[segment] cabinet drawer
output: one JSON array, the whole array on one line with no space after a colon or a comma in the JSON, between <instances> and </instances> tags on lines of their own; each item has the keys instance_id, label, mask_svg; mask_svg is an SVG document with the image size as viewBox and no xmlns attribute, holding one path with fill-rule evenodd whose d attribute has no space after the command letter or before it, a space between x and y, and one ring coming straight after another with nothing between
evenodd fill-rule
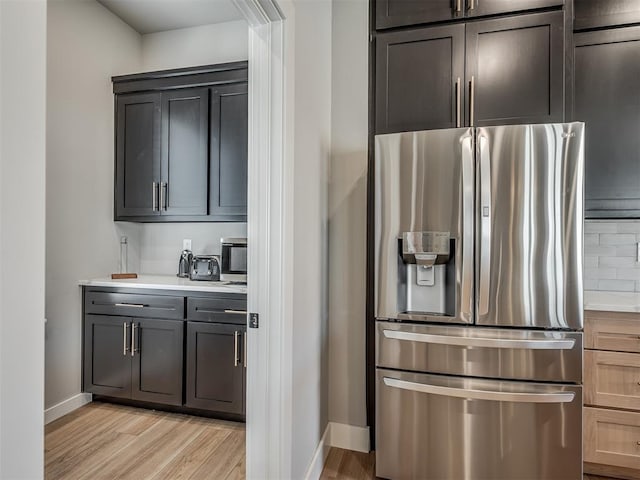
<instances>
[{"instance_id":1,"label":"cabinet drawer","mask_svg":"<svg viewBox=\"0 0 640 480\"><path fill-rule=\"evenodd\" d=\"M178 296L172 296L137 294L131 294L97 291L87 291L85 295L85 312L94 314L113 315L136 317L175 319L184 319L184 297Z\"/></svg>"},{"instance_id":2,"label":"cabinet drawer","mask_svg":"<svg viewBox=\"0 0 640 480\"><path fill-rule=\"evenodd\" d=\"M585 403L591 405L625 408L640 410L640 355L631 353L608 352L585 350Z\"/></svg>"},{"instance_id":3,"label":"cabinet drawer","mask_svg":"<svg viewBox=\"0 0 640 480\"><path fill-rule=\"evenodd\" d=\"M640 353L640 314L634 313L585 311L585 348L601 350Z\"/></svg>"},{"instance_id":4,"label":"cabinet drawer","mask_svg":"<svg viewBox=\"0 0 640 480\"><path fill-rule=\"evenodd\" d=\"M640 469L640 413L593 408L584 408L584 461L588 462L636 469Z\"/></svg>"},{"instance_id":5,"label":"cabinet drawer","mask_svg":"<svg viewBox=\"0 0 640 480\"><path fill-rule=\"evenodd\" d=\"M218 295L210 297L189 297L187 300L187 319L194 321L214 322L217 323L246 324L247 306L246 295L240 294L228 294L226 295Z\"/></svg>"}]
</instances>

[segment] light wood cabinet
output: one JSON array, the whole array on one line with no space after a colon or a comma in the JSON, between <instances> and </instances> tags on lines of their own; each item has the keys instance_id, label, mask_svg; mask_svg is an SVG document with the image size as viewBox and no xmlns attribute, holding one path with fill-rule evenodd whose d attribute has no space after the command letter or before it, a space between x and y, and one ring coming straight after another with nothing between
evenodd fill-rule
<instances>
[{"instance_id":1,"label":"light wood cabinet","mask_svg":"<svg viewBox=\"0 0 640 480\"><path fill-rule=\"evenodd\" d=\"M585 355L585 405L599 405L599 406L640 410L640 355L627 353L586 350Z\"/></svg>"},{"instance_id":2,"label":"light wood cabinet","mask_svg":"<svg viewBox=\"0 0 640 480\"><path fill-rule=\"evenodd\" d=\"M612 351L640 353L640 314L635 313L617 312L607 312L585 311L585 348L588 349Z\"/></svg>"},{"instance_id":3,"label":"light wood cabinet","mask_svg":"<svg viewBox=\"0 0 640 480\"><path fill-rule=\"evenodd\" d=\"M640 413L587 407L584 411L584 421L585 425L584 436L585 441L584 460L588 462L640 469Z\"/></svg>"},{"instance_id":4,"label":"light wood cabinet","mask_svg":"<svg viewBox=\"0 0 640 480\"><path fill-rule=\"evenodd\" d=\"M640 478L640 314L634 313L587 311L585 315L585 345L584 424L584 437L583 450L586 473L602 475L604 471L609 475L621 478Z\"/></svg>"}]
</instances>

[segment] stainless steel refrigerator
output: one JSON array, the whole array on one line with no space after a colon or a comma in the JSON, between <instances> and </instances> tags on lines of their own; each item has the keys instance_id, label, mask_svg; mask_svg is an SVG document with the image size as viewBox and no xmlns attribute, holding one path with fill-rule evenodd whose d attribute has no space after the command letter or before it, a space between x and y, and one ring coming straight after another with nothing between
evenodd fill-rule
<instances>
[{"instance_id":1,"label":"stainless steel refrigerator","mask_svg":"<svg viewBox=\"0 0 640 480\"><path fill-rule=\"evenodd\" d=\"M376 331L376 474L385 479L580 479L582 475L582 359L583 296L582 279L583 237L584 125L580 123L448 129L380 135L375 138L375 300Z\"/></svg>"}]
</instances>

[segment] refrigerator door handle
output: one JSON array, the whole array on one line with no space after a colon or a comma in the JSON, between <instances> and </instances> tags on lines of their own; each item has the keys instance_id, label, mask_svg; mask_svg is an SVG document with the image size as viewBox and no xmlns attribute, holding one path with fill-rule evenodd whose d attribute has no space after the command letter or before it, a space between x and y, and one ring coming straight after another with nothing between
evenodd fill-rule
<instances>
[{"instance_id":1,"label":"refrigerator door handle","mask_svg":"<svg viewBox=\"0 0 640 480\"><path fill-rule=\"evenodd\" d=\"M574 399L576 395L572 392L560 392L546 393L524 392L508 392L484 390L467 389L419 383L387 377L383 377L385 386L422 393L475 400L483 400L503 402L530 403L571 403Z\"/></svg>"},{"instance_id":2,"label":"refrigerator door handle","mask_svg":"<svg viewBox=\"0 0 640 480\"><path fill-rule=\"evenodd\" d=\"M575 344L575 340L570 338L541 340L535 339L509 339L474 337L455 336L428 334L384 329L383 334L386 338L398 340L457 346L475 347L536 350L570 350L574 348Z\"/></svg>"},{"instance_id":3,"label":"refrigerator door handle","mask_svg":"<svg viewBox=\"0 0 640 480\"><path fill-rule=\"evenodd\" d=\"M471 323L473 315L473 301L472 294L474 273L473 275L474 263L473 259L474 251L474 187L475 181L474 168L473 135L469 132L462 137L462 220L463 224L462 243L461 290L460 308L462 318L467 317Z\"/></svg>"},{"instance_id":4,"label":"refrigerator door handle","mask_svg":"<svg viewBox=\"0 0 640 480\"><path fill-rule=\"evenodd\" d=\"M478 147L480 190L479 194L480 206L480 219L479 223L480 229L479 241L480 245L479 264L479 279L478 292L479 296L478 309L478 315L484 315L488 313L490 281L491 239L491 217L492 213L491 196L491 184L490 155L488 143L488 138L479 133L477 136L477 143Z\"/></svg>"}]
</instances>

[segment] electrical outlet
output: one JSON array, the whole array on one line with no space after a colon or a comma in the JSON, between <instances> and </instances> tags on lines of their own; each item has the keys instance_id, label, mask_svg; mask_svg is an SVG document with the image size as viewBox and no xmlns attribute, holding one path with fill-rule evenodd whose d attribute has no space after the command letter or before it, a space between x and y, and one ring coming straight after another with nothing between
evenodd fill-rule
<instances>
[{"instance_id":1,"label":"electrical outlet","mask_svg":"<svg viewBox=\"0 0 640 480\"><path fill-rule=\"evenodd\" d=\"M192 240L190 239L183 239L183 250L192 250Z\"/></svg>"}]
</instances>

